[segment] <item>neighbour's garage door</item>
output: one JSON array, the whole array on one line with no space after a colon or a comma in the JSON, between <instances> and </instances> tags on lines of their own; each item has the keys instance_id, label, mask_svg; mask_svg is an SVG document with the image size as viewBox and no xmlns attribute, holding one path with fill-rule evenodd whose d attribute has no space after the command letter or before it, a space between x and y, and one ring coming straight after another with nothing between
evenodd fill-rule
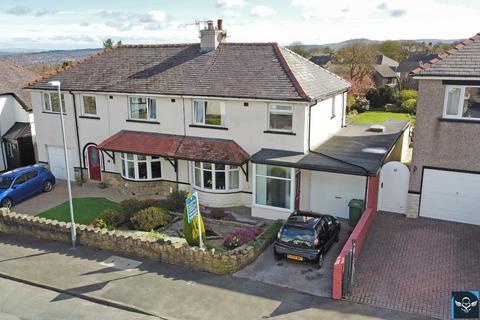
<instances>
[{"instance_id":1,"label":"neighbour's garage door","mask_svg":"<svg viewBox=\"0 0 480 320\"><path fill-rule=\"evenodd\" d=\"M311 211L323 214L328 214L343 218L349 218L349 211L348 204L351 199L364 199L365 195L366 181L366 177L353 175L311 171L310 200L310 209Z\"/></svg>"},{"instance_id":2,"label":"neighbour's garage door","mask_svg":"<svg viewBox=\"0 0 480 320\"><path fill-rule=\"evenodd\" d=\"M50 169L54 176L58 179L62 179L67 180L67 175L65 167L64 150L63 148L48 146L48 156ZM74 172L73 165L72 152L69 148L68 153L69 157L70 175L71 180L73 181L75 177Z\"/></svg>"},{"instance_id":3,"label":"neighbour's garage door","mask_svg":"<svg viewBox=\"0 0 480 320\"><path fill-rule=\"evenodd\" d=\"M457 172L441 170L425 169L423 176L420 210L420 215L425 217L471 224L480 225L480 174Z\"/></svg>"}]
</instances>

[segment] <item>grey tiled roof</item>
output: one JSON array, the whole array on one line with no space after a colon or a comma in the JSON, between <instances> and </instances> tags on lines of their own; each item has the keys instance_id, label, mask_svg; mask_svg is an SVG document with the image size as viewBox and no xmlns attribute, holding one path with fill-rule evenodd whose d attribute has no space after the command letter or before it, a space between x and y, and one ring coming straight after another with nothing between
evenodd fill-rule
<instances>
[{"instance_id":1,"label":"grey tiled roof","mask_svg":"<svg viewBox=\"0 0 480 320\"><path fill-rule=\"evenodd\" d=\"M377 66L378 65L384 65L395 68L398 67L399 63L385 55L377 55L375 58Z\"/></svg>"},{"instance_id":2,"label":"grey tiled roof","mask_svg":"<svg viewBox=\"0 0 480 320\"><path fill-rule=\"evenodd\" d=\"M408 73L428 62L439 57L439 55L437 54L417 54L405 60L401 61L397 69L398 72L407 73Z\"/></svg>"},{"instance_id":3,"label":"grey tiled roof","mask_svg":"<svg viewBox=\"0 0 480 320\"><path fill-rule=\"evenodd\" d=\"M333 56L331 55L323 55L319 56L312 56L309 60L314 63L318 65L323 67L324 66L333 59Z\"/></svg>"},{"instance_id":4,"label":"grey tiled roof","mask_svg":"<svg viewBox=\"0 0 480 320\"><path fill-rule=\"evenodd\" d=\"M473 37L455 46L445 54L439 56L439 58L424 64L413 71L413 75L422 76L457 77L480 77L480 32Z\"/></svg>"},{"instance_id":5,"label":"grey tiled roof","mask_svg":"<svg viewBox=\"0 0 480 320\"><path fill-rule=\"evenodd\" d=\"M348 88L349 83L283 48L274 43L251 44L247 43L229 43L220 45L216 50L208 52L200 52L199 44L157 45L123 45L81 62L65 70L30 85L31 89L51 89L47 81L56 80L61 81L63 90L140 93L153 94L229 97L307 101L310 97L314 98Z\"/></svg>"},{"instance_id":6,"label":"grey tiled roof","mask_svg":"<svg viewBox=\"0 0 480 320\"><path fill-rule=\"evenodd\" d=\"M26 110L31 110L31 102L30 93L26 90L22 89L23 86L27 84L27 83L36 79L36 74L28 70L13 64L4 60L0 60L0 95L7 94L11 94L15 96Z\"/></svg>"},{"instance_id":7,"label":"grey tiled roof","mask_svg":"<svg viewBox=\"0 0 480 320\"><path fill-rule=\"evenodd\" d=\"M396 78L397 76L396 72L392 70L389 66L385 65L375 65L374 68L375 70L381 77L386 78Z\"/></svg>"}]
</instances>

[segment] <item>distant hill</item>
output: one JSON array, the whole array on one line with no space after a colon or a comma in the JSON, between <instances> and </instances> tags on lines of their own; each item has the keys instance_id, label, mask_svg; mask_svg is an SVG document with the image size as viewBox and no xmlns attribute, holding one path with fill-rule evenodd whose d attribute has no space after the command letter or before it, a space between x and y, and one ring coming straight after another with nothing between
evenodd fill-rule
<instances>
[{"instance_id":1,"label":"distant hill","mask_svg":"<svg viewBox=\"0 0 480 320\"><path fill-rule=\"evenodd\" d=\"M64 61L71 60L77 61L82 59L97 52L103 49L88 49L66 50L56 50L37 52L25 52L19 53L5 52L5 50L0 49L0 56L4 59L9 60L20 66L29 67L37 65L61 65Z\"/></svg>"}]
</instances>

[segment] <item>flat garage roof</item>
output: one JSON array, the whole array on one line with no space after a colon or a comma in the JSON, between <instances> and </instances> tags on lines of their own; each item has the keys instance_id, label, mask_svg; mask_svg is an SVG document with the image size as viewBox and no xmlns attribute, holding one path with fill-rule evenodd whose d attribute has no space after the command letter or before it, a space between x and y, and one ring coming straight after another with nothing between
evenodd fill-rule
<instances>
[{"instance_id":1,"label":"flat garage roof","mask_svg":"<svg viewBox=\"0 0 480 320\"><path fill-rule=\"evenodd\" d=\"M368 176L366 175L375 176L383 164L384 160L404 131L408 126L408 122L400 120L387 120L382 124L386 129L382 132L374 132L369 130L372 124L354 123L343 128L325 142L306 154L298 152L274 149L262 149L251 157L251 161L254 163L274 165L319 171L323 171Z\"/></svg>"}]
</instances>

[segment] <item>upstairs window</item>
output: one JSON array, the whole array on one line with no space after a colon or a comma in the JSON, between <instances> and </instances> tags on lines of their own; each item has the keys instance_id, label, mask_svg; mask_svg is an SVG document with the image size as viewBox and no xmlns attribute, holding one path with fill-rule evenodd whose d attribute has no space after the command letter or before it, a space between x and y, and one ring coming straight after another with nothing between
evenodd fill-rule
<instances>
[{"instance_id":1,"label":"upstairs window","mask_svg":"<svg viewBox=\"0 0 480 320\"><path fill-rule=\"evenodd\" d=\"M474 120L480 120L480 87L446 86L446 92L444 110L443 116L446 118L469 119Z\"/></svg>"},{"instance_id":2,"label":"upstairs window","mask_svg":"<svg viewBox=\"0 0 480 320\"><path fill-rule=\"evenodd\" d=\"M224 108L223 103L219 101L203 101L195 100L194 103L193 121L195 125L225 126Z\"/></svg>"},{"instance_id":3,"label":"upstairs window","mask_svg":"<svg viewBox=\"0 0 480 320\"><path fill-rule=\"evenodd\" d=\"M43 98L44 110L48 112L55 112L59 113L60 111L60 106L59 102L58 93L56 92L47 92L43 93ZM61 96L62 106L63 112L65 112L65 104L64 95L62 92Z\"/></svg>"},{"instance_id":4,"label":"upstairs window","mask_svg":"<svg viewBox=\"0 0 480 320\"><path fill-rule=\"evenodd\" d=\"M95 96L87 95L83 95L82 98L83 110L83 114L88 115L97 115L96 97Z\"/></svg>"},{"instance_id":5,"label":"upstairs window","mask_svg":"<svg viewBox=\"0 0 480 320\"><path fill-rule=\"evenodd\" d=\"M269 130L280 131L291 132L293 127L293 106L285 106L276 105L270 106L269 113Z\"/></svg>"},{"instance_id":6,"label":"upstairs window","mask_svg":"<svg viewBox=\"0 0 480 320\"><path fill-rule=\"evenodd\" d=\"M129 97L129 107L130 119L136 119L140 120L153 121L157 120L157 116L156 101L155 99L140 97Z\"/></svg>"}]
</instances>

